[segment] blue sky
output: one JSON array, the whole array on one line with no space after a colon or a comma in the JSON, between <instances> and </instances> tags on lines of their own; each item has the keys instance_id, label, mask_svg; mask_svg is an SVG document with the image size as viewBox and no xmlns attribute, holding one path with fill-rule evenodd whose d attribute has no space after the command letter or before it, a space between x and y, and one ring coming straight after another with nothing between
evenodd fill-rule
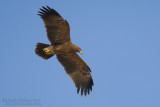
<instances>
[{"instance_id":1,"label":"blue sky","mask_svg":"<svg viewBox=\"0 0 160 107\"><path fill-rule=\"evenodd\" d=\"M101 0L78 0L80 1L72 0L26 0L1 0L0 5L1 14L0 21L0 46L1 52L0 59L0 107L8 107L6 98L11 100L16 99L27 99L31 100L36 99L40 100L40 105L36 105L34 106L47 107L91 107L89 106L96 107L98 106L103 107L160 107L160 13L160 0ZM46 5L48 5L58 11L62 16L65 19L69 22L71 29L71 38L73 43L81 47L84 55L80 55L88 64L92 71L92 76L95 84L93 88L93 92L88 96L82 97L76 94L76 88L71 80L55 57L48 60L44 60L36 55L34 52L35 46L37 42L45 43L49 43L43 23L40 17L36 15L40 7ZM31 107L34 105L24 105L22 104L17 107Z\"/></svg>"}]
</instances>

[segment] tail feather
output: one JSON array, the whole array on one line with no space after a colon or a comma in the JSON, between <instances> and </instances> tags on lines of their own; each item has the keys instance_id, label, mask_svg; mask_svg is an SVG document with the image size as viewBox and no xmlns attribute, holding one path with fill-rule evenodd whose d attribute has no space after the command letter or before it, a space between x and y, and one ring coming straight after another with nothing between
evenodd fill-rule
<instances>
[{"instance_id":1,"label":"tail feather","mask_svg":"<svg viewBox=\"0 0 160 107\"><path fill-rule=\"evenodd\" d=\"M54 55L52 54L47 54L42 50L45 48L50 46L51 45L41 43L37 43L35 50L35 52L36 54L44 59L48 59Z\"/></svg>"}]
</instances>

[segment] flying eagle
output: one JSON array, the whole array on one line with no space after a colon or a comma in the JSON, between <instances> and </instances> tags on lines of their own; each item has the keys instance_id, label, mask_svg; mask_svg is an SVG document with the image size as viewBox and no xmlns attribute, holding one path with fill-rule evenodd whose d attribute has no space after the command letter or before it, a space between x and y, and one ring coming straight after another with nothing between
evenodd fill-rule
<instances>
[{"instance_id":1,"label":"flying eagle","mask_svg":"<svg viewBox=\"0 0 160 107\"><path fill-rule=\"evenodd\" d=\"M79 56L76 52L78 52L82 54L82 52L80 48L72 43L70 37L70 28L69 23L60 16L60 14L53 9L47 6L45 7L42 6L42 10L41 8L38 15L39 15L42 19L45 25L46 30L48 38L52 45L40 43L37 43L35 50L35 52L36 54L44 59L48 59L54 55L56 54L58 60L62 65L64 68L66 72L71 78L75 84L75 85L77 88L77 92L78 94L81 89L81 95L87 95L87 93L89 94L92 89L93 84L94 84L90 73L91 71L89 67Z\"/></svg>"}]
</instances>

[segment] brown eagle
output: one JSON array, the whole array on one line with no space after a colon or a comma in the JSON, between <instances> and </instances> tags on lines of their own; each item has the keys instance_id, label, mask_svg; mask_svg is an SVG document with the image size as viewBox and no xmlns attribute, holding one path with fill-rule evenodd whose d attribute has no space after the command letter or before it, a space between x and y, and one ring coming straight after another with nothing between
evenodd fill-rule
<instances>
[{"instance_id":1,"label":"brown eagle","mask_svg":"<svg viewBox=\"0 0 160 107\"><path fill-rule=\"evenodd\" d=\"M81 89L81 95L86 95L90 93L91 90L92 92L93 81L90 73L91 71L89 67L79 56L76 52L78 52L82 54L82 52L80 48L72 43L70 37L70 27L67 21L62 18L59 13L58 13L53 9L47 6L45 7L42 6L42 10L41 8L38 15L42 18L42 19L45 25L46 30L48 39L51 43L51 45L41 43L37 43L35 50L35 52L36 54L44 59L48 59L54 55L56 54L57 58L64 68L66 72L71 78L75 84L75 85L77 88L77 92L78 94Z\"/></svg>"}]
</instances>

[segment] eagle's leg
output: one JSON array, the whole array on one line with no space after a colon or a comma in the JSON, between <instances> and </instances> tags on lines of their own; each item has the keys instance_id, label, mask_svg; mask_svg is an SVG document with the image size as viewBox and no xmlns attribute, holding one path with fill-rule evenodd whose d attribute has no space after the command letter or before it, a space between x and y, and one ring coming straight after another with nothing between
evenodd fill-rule
<instances>
[{"instance_id":1,"label":"eagle's leg","mask_svg":"<svg viewBox=\"0 0 160 107\"><path fill-rule=\"evenodd\" d=\"M45 48L42 50L47 54L51 54L51 51L49 49Z\"/></svg>"},{"instance_id":2,"label":"eagle's leg","mask_svg":"<svg viewBox=\"0 0 160 107\"><path fill-rule=\"evenodd\" d=\"M54 46L50 46L48 47L43 49L43 51L47 54L55 54L53 47Z\"/></svg>"}]
</instances>

